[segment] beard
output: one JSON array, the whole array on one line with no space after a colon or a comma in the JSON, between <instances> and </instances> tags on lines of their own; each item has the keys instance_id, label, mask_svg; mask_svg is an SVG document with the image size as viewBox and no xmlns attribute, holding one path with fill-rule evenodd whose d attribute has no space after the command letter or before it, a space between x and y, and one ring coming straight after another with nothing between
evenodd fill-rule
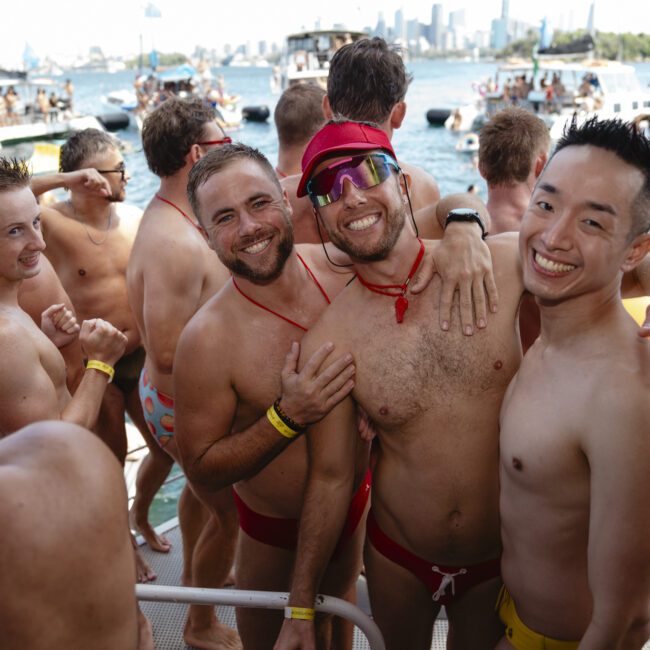
<instances>
[{"instance_id":1,"label":"beard","mask_svg":"<svg viewBox=\"0 0 650 650\"><path fill-rule=\"evenodd\" d=\"M392 212L387 213L385 230L379 240L373 244L365 244L362 242L350 241L337 230L330 230L326 228L331 242L338 248L349 255L353 259L365 262L371 262L384 260L393 249L404 226L406 218L406 209L403 205Z\"/></svg>"},{"instance_id":2,"label":"beard","mask_svg":"<svg viewBox=\"0 0 650 650\"><path fill-rule=\"evenodd\" d=\"M274 257L262 266L256 267L251 265L234 254L227 256L218 251L218 254L221 261L232 273L236 275L256 283L265 283L273 281L279 277L289 256L293 250L294 242L292 225L287 216L286 224L286 228L281 231L277 231L280 235ZM260 236L255 239L259 240Z\"/></svg>"},{"instance_id":3,"label":"beard","mask_svg":"<svg viewBox=\"0 0 650 650\"><path fill-rule=\"evenodd\" d=\"M117 203L124 202L125 198L125 189L119 189L112 192L106 199L110 203Z\"/></svg>"}]
</instances>

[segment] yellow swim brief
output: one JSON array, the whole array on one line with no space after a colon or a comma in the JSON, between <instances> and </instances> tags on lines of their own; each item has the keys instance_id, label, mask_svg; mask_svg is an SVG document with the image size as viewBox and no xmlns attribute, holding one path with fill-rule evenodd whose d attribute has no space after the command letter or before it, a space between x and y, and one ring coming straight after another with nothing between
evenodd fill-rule
<instances>
[{"instance_id":1,"label":"yellow swim brief","mask_svg":"<svg viewBox=\"0 0 650 650\"><path fill-rule=\"evenodd\" d=\"M506 626L505 635L511 645L517 650L577 650L580 641L562 641L547 637L532 630L523 623L517 614L514 601L503 585L499 594L496 607L501 620Z\"/></svg>"}]
</instances>

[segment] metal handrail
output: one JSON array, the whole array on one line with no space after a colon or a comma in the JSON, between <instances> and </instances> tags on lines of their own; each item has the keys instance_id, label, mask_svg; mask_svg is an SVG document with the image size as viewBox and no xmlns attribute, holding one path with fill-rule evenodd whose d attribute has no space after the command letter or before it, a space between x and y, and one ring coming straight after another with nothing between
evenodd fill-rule
<instances>
[{"instance_id":1,"label":"metal handrail","mask_svg":"<svg viewBox=\"0 0 650 650\"><path fill-rule=\"evenodd\" d=\"M146 601L244 607L271 609L282 609L288 605L289 594L285 592L274 592L227 589L214 589L136 584L136 596L138 600ZM344 600L330 596L318 595L314 607L316 611L332 614L348 619L358 627L366 637L371 650L385 650L385 644L377 624L358 607Z\"/></svg>"}]
</instances>

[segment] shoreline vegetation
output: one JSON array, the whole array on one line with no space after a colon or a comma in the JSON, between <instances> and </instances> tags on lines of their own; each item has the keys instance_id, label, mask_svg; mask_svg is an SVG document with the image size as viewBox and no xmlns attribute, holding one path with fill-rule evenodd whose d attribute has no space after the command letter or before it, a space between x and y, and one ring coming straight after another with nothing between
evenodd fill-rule
<instances>
[{"instance_id":1,"label":"shoreline vegetation","mask_svg":"<svg viewBox=\"0 0 650 650\"><path fill-rule=\"evenodd\" d=\"M650 34L641 33L637 34L629 33L596 32L593 37L594 45L594 58L604 60L617 60L635 63L650 61ZM539 40L539 30L530 28L525 38L513 42L501 50L482 48L476 54L476 48L441 51L432 49L416 53L409 51L409 57L413 60L441 59L450 60L465 60L473 58L479 60L502 60L514 57L531 60L533 51ZM163 53L158 52L158 68L164 69L190 62L191 57L179 52ZM555 31L551 47L562 46L585 37L588 33L584 30L569 32ZM127 68L134 69L147 66L149 60L141 61L139 56L125 61ZM279 63L280 53L272 53L265 58L270 64ZM209 64L217 66L219 62L214 61Z\"/></svg>"}]
</instances>

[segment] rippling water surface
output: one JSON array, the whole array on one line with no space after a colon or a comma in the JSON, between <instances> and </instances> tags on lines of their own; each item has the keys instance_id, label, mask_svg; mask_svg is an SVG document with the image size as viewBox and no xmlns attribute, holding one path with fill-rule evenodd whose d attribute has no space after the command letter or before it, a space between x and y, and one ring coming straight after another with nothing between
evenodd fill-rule
<instances>
[{"instance_id":1,"label":"rippling water surface","mask_svg":"<svg viewBox=\"0 0 650 650\"><path fill-rule=\"evenodd\" d=\"M457 153L454 149L458 136L442 128L431 127L424 116L429 108L452 108L472 99L472 82L479 82L494 74L496 67L495 63L479 63L432 61L417 61L407 64L414 77L406 98L408 108L405 120L401 128L395 133L393 143L400 158L424 168L435 176L443 194L465 190L470 183L477 184L484 195L484 185L468 154ZM213 70L214 74L223 74L228 92L241 95L242 99L240 106L266 104L272 111L279 97L271 92L271 68L227 67ZM79 109L95 114L112 110L102 103L102 98L108 91L132 88L134 71L115 74L83 74L71 75L75 85L76 105ZM157 187L157 180L147 169L137 131L120 131L117 135L133 145L134 152L126 156L132 179L127 192L127 200L144 208ZM271 117L267 124L244 123L241 129L233 134L233 138L257 147L275 164L277 156L277 142L274 124ZM636 64L637 71L644 87L650 82L650 64Z\"/></svg>"}]
</instances>

